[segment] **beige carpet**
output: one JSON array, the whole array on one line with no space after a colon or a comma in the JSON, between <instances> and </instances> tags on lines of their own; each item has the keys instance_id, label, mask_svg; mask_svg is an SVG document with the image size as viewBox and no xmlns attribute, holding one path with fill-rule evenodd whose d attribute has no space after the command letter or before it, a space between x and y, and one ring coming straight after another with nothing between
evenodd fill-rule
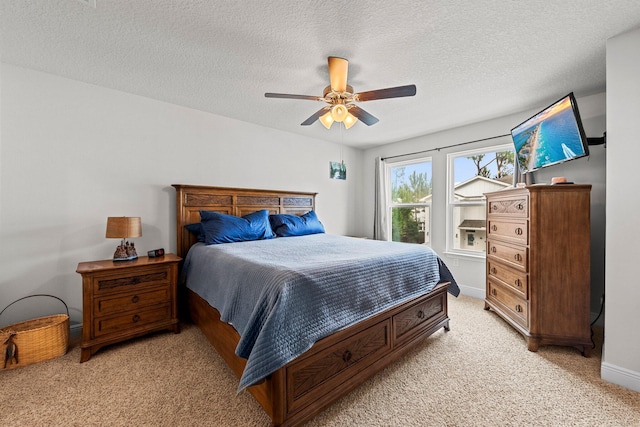
<instances>
[{"instance_id":1,"label":"beige carpet","mask_svg":"<svg viewBox=\"0 0 640 427\"><path fill-rule=\"evenodd\" d=\"M491 312L485 311L481 300L462 296L450 299L451 332L439 331L418 348L310 421L307 426L634 426L640 426L640 394L600 380L601 330L596 333L597 348L591 358L583 358L575 348L543 347L536 353L527 352L523 338ZM80 353L77 344L62 358L8 371L0 371L0 425L8 426L267 426L270 421L249 393L236 395L237 380L196 327L185 324L181 334L163 333L105 348L83 364L79 363Z\"/></svg>"}]
</instances>

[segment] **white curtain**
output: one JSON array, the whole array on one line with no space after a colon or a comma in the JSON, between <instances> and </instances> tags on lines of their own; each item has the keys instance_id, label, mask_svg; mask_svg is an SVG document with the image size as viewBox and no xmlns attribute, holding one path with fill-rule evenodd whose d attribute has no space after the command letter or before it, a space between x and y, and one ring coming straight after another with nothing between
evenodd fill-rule
<instances>
[{"instance_id":1,"label":"white curtain","mask_svg":"<svg viewBox=\"0 0 640 427\"><path fill-rule=\"evenodd\" d=\"M389 199L388 196L387 180L385 174L385 163L383 159L378 156L375 160L375 201L374 224L374 232L373 237L377 240L388 240L388 213L387 204Z\"/></svg>"}]
</instances>

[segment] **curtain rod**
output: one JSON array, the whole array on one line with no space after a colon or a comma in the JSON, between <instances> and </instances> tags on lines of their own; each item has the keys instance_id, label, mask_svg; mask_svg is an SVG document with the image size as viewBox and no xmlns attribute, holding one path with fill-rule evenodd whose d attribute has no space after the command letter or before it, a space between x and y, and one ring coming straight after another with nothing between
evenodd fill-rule
<instances>
[{"instance_id":1,"label":"curtain rod","mask_svg":"<svg viewBox=\"0 0 640 427\"><path fill-rule=\"evenodd\" d=\"M502 134L504 135L499 135L486 138L469 141L436 148L398 155L390 156L381 158L381 160L393 159L394 158L414 155L417 154L425 153L433 151L439 151L443 149L460 146L474 143L486 141L503 137L511 135L509 134Z\"/></svg>"}]
</instances>

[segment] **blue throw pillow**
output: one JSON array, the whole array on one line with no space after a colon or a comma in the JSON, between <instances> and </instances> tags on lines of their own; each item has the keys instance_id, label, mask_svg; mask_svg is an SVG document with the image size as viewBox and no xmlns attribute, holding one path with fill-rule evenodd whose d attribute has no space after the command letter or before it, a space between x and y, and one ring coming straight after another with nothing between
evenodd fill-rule
<instances>
[{"instance_id":1,"label":"blue throw pillow","mask_svg":"<svg viewBox=\"0 0 640 427\"><path fill-rule=\"evenodd\" d=\"M269 220L273 230L278 237L298 236L312 234L325 233L325 229L314 211L310 211L301 216L286 214L269 215Z\"/></svg>"},{"instance_id":2,"label":"blue throw pillow","mask_svg":"<svg viewBox=\"0 0 640 427\"><path fill-rule=\"evenodd\" d=\"M205 234L201 223L193 223L185 226L186 229L195 236L196 236L198 242L204 242L205 240Z\"/></svg>"},{"instance_id":3,"label":"blue throw pillow","mask_svg":"<svg viewBox=\"0 0 640 427\"><path fill-rule=\"evenodd\" d=\"M268 239L275 237L270 225L268 218L269 214L267 210L260 210L242 217L238 217L211 211L200 211L201 221L205 236L205 245L215 244Z\"/></svg>"}]
</instances>

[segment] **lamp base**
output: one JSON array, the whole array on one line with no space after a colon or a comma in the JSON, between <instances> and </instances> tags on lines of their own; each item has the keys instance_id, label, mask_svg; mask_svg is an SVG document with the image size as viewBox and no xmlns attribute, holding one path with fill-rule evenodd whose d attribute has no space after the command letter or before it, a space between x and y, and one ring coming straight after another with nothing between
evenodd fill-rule
<instances>
[{"instance_id":1,"label":"lamp base","mask_svg":"<svg viewBox=\"0 0 640 427\"><path fill-rule=\"evenodd\" d=\"M124 242L117 247L113 257L113 261L127 261L132 260L138 258L138 256L133 242Z\"/></svg>"}]
</instances>

